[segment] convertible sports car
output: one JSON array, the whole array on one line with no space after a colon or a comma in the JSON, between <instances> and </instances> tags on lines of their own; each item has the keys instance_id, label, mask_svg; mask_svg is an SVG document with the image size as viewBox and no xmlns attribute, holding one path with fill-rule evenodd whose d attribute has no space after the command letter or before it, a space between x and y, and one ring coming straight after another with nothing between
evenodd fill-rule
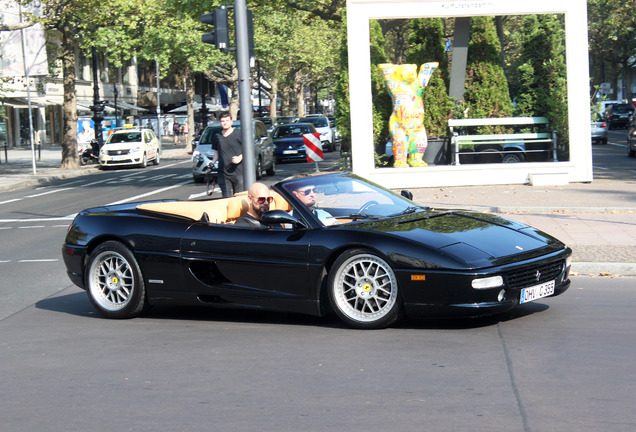
<instances>
[{"instance_id":1,"label":"convertible sports car","mask_svg":"<svg viewBox=\"0 0 636 432\"><path fill-rule=\"evenodd\" d=\"M560 294L568 289L571 250L556 239L531 227L495 215L456 210L437 210L416 205L407 190L401 196L347 172L287 179L271 187L274 200L262 219L275 228L259 230L232 224L248 209L245 195L206 201L156 201L87 209L78 214L69 229L62 251L69 278L86 291L95 307L107 318L128 318L140 315L147 306L160 303L209 305L217 307L254 308L322 315L334 311L343 322L356 328L382 328L390 325L403 315L418 318L442 316L474 316L504 312L522 303ZM337 223L326 227L316 215L328 213ZM296 197L315 198L314 207L308 207Z\"/></svg>"}]
</instances>

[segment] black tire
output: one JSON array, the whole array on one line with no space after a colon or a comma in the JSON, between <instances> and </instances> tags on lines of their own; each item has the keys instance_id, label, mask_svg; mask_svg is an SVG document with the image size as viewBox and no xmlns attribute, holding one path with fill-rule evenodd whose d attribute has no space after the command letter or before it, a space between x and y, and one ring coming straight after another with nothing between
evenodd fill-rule
<instances>
[{"instance_id":1,"label":"black tire","mask_svg":"<svg viewBox=\"0 0 636 432\"><path fill-rule=\"evenodd\" d=\"M372 252L364 249L352 249L341 255L335 262L330 272L327 286L331 306L338 317L346 324L352 327L362 329L378 329L388 327L399 319L402 313L402 303L395 274L387 262Z\"/></svg>"},{"instance_id":2,"label":"black tire","mask_svg":"<svg viewBox=\"0 0 636 432\"><path fill-rule=\"evenodd\" d=\"M524 161L525 159L523 155L518 153L505 153L502 159L502 163L519 163Z\"/></svg>"},{"instance_id":3,"label":"black tire","mask_svg":"<svg viewBox=\"0 0 636 432\"><path fill-rule=\"evenodd\" d=\"M153 165L157 166L160 162L160 155L158 150L157 150L155 159L153 161Z\"/></svg>"},{"instance_id":4,"label":"black tire","mask_svg":"<svg viewBox=\"0 0 636 432\"><path fill-rule=\"evenodd\" d=\"M142 168L146 168L147 166L147 157L146 153L144 153L140 164L139 166Z\"/></svg>"},{"instance_id":5,"label":"black tire","mask_svg":"<svg viewBox=\"0 0 636 432\"><path fill-rule=\"evenodd\" d=\"M273 158L271 166L266 170L266 174L269 176L274 176L276 173L276 164L277 162L275 158Z\"/></svg>"},{"instance_id":6,"label":"black tire","mask_svg":"<svg viewBox=\"0 0 636 432\"><path fill-rule=\"evenodd\" d=\"M256 180L260 180L262 177L262 171L263 173L262 165L262 161L261 157L259 157L256 162Z\"/></svg>"},{"instance_id":7,"label":"black tire","mask_svg":"<svg viewBox=\"0 0 636 432\"><path fill-rule=\"evenodd\" d=\"M100 245L90 254L85 271L85 286L90 300L102 315L108 318L119 319L133 318L140 315L146 304L145 287L141 271L135 258L130 250L118 241L107 241Z\"/></svg>"},{"instance_id":8,"label":"black tire","mask_svg":"<svg viewBox=\"0 0 636 432\"><path fill-rule=\"evenodd\" d=\"M203 177L193 176L193 179L194 183L203 183L205 181L205 177Z\"/></svg>"},{"instance_id":9,"label":"black tire","mask_svg":"<svg viewBox=\"0 0 636 432\"><path fill-rule=\"evenodd\" d=\"M636 157L636 151L634 150L629 149L628 152L628 157Z\"/></svg>"}]
</instances>

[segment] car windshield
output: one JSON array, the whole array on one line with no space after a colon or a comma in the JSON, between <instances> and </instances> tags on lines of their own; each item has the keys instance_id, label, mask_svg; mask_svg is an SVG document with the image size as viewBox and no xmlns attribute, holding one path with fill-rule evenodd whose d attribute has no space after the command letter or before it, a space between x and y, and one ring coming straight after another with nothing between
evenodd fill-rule
<instances>
[{"instance_id":1,"label":"car windshield","mask_svg":"<svg viewBox=\"0 0 636 432\"><path fill-rule=\"evenodd\" d=\"M633 107L627 104L623 105L616 105L612 106L612 111L616 113L630 113L634 111Z\"/></svg>"},{"instance_id":2,"label":"car windshield","mask_svg":"<svg viewBox=\"0 0 636 432\"><path fill-rule=\"evenodd\" d=\"M308 117L301 120L306 123L310 123L314 124L315 127L328 127L328 123L327 118L323 117Z\"/></svg>"},{"instance_id":3,"label":"car windshield","mask_svg":"<svg viewBox=\"0 0 636 432\"><path fill-rule=\"evenodd\" d=\"M137 142L141 142L141 132L128 132L126 133L113 133L108 141L109 144L116 143L124 143Z\"/></svg>"},{"instance_id":4,"label":"car windshield","mask_svg":"<svg viewBox=\"0 0 636 432\"><path fill-rule=\"evenodd\" d=\"M200 139L199 144L212 144L214 136L222 131L222 127L218 124L216 125L208 126L203 132ZM240 131L241 127L239 122L234 122L232 126L236 130Z\"/></svg>"},{"instance_id":5,"label":"car windshield","mask_svg":"<svg viewBox=\"0 0 636 432\"><path fill-rule=\"evenodd\" d=\"M294 136L301 136L304 134L312 133L311 127L309 125L299 124L291 124L277 127L274 132L273 138L280 138Z\"/></svg>"},{"instance_id":6,"label":"car windshield","mask_svg":"<svg viewBox=\"0 0 636 432\"><path fill-rule=\"evenodd\" d=\"M282 187L293 196L295 191L299 194L315 192L315 206L327 212L342 223L368 218L380 218L416 212L426 209L418 206L412 201L376 184L351 174L335 174L333 175L309 176L287 181L282 183Z\"/></svg>"}]
</instances>

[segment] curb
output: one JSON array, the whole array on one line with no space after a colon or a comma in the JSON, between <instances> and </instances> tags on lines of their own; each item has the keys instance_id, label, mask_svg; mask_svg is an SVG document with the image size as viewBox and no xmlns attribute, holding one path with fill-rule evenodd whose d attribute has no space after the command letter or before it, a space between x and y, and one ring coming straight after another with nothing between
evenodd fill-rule
<instances>
[{"instance_id":1,"label":"curb","mask_svg":"<svg viewBox=\"0 0 636 432\"><path fill-rule=\"evenodd\" d=\"M625 263L603 262L573 262L571 268L570 274L573 276L579 275L580 276L621 276L632 277L636 276L636 263Z\"/></svg>"}]
</instances>

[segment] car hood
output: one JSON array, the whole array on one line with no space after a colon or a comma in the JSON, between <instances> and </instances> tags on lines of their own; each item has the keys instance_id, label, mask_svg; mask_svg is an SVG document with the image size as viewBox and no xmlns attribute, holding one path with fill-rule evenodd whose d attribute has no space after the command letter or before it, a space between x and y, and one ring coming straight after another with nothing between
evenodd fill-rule
<instances>
[{"instance_id":1,"label":"car hood","mask_svg":"<svg viewBox=\"0 0 636 432\"><path fill-rule=\"evenodd\" d=\"M501 265L522 259L529 259L549 252L564 249L564 245L554 238L532 227L494 215L461 211L442 211L430 210L410 215L387 219L363 221L359 224L354 224L356 228L375 231L381 231L409 242L424 245L429 250L433 249L439 253L460 261L473 268Z\"/></svg>"},{"instance_id":2,"label":"car hood","mask_svg":"<svg viewBox=\"0 0 636 432\"><path fill-rule=\"evenodd\" d=\"M278 138L274 140L274 144L278 147L299 146L304 146L304 142L303 137L287 137L285 138Z\"/></svg>"},{"instance_id":3,"label":"car hood","mask_svg":"<svg viewBox=\"0 0 636 432\"><path fill-rule=\"evenodd\" d=\"M144 145L140 142L127 142L123 143L108 143L103 146L102 149L109 150L125 150L136 147L140 147Z\"/></svg>"}]
</instances>

